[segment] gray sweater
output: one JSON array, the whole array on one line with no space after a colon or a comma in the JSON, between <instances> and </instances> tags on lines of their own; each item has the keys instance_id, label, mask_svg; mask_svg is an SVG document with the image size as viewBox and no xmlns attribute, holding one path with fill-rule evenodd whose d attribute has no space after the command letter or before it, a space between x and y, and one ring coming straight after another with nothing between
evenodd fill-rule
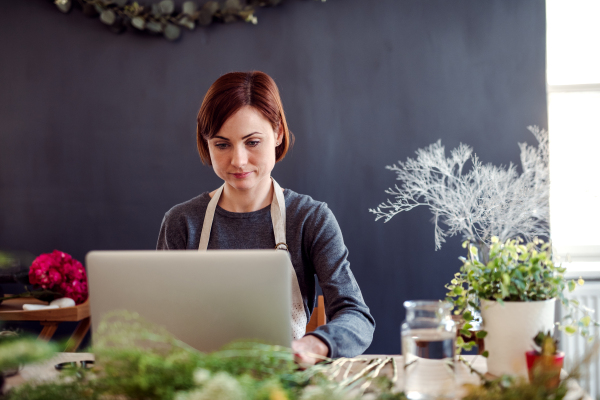
<instances>
[{"instance_id":1,"label":"gray sweater","mask_svg":"<svg viewBox=\"0 0 600 400\"><path fill-rule=\"evenodd\" d=\"M325 342L329 349L329 357L352 357L363 353L371 343L375 324L351 270L347 250L338 224L333 214L325 203L319 202L306 195L301 195L286 188L284 192L286 208L286 239L304 302L305 311L309 320L315 305L316 293L315 273L323 292L328 323L311 333ZM269 206L257 211L246 213L229 212L217 206L207 249L274 249L275 241ZM197 250L206 209L211 197L206 192L190 200L175 206L164 215L157 244L158 250L182 249Z\"/></svg>"}]
</instances>

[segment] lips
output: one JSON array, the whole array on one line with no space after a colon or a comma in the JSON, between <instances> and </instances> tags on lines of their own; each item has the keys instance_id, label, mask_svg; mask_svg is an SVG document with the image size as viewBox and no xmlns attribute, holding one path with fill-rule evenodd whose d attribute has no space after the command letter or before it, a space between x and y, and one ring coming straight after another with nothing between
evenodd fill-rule
<instances>
[{"instance_id":1,"label":"lips","mask_svg":"<svg viewBox=\"0 0 600 400\"><path fill-rule=\"evenodd\" d=\"M246 172L242 173L233 173L233 176L238 179L242 179L250 175L252 173L250 172Z\"/></svg>"}]
</instances>

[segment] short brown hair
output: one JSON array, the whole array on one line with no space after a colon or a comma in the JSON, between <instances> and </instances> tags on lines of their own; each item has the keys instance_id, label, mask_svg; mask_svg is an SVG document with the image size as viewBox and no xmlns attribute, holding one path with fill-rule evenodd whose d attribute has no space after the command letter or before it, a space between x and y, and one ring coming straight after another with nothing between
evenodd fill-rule
<instances>
[{"instance_id":1,"label":"short brown hair","mask_svg":"<svg viewBox=\"0 0 600 400\"><path fill-rule=\"evenodd\" d=\"M202 163L212 165L207 141L217 134L227 119L244 106L251 106L260 112L271 124L274 130L278 133L280 124L283 129L283 139L281 144L275 148L277 162L282 160L293 143L294 137L288 128L278 89L273 79L265 73L258 71L250 72L233 72L225 74L216 80L209 89L204 98L197 117L197 144Z\"/></svg>"}]
</instances>

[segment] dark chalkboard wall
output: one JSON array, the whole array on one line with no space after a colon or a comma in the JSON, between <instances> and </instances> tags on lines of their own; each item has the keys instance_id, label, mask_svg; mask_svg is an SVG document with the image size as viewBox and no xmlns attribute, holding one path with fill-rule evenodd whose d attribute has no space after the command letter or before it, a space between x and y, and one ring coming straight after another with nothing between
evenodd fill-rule
<instances>
[{"instance_id":1,"label":"dark chalkboard wall","mask_svg":"<svg viewBox=\"0 0 600 400\"><path fill-rule=\"evenodd\" d=\"M420 208L393 218L389 223L376 222L368 210L387 198L383 190L394 184L394 175L384 167L441 138L448 150L462 142L471 145L484 162L500 164L519 163L518 141L535 142L526 125L547 126L545 82L545 12L543 0L367 0L289 1L279 7L259 11L257 26L242 23L187 32L177 44L135 33L111 34L98 20L88 19L78 10L63 16L49 0L4 1L0 24L0 248L38 253L61 249L81 259L92 249L154 249L163 214L173 205L220 185L211 168L202 166L195 148L195 116L207 88L222 73L237 70L263 70L279 84L290 127L298 139L292 151L273 171L279 184L327 203L337 217L349 249L352 268L378 324L370 353L399 353L399 326L404 316L403 300L445 297L443 286L459 267L460 238L452 238L436 253L430 212Z\"/></svg>"}]
</instances>

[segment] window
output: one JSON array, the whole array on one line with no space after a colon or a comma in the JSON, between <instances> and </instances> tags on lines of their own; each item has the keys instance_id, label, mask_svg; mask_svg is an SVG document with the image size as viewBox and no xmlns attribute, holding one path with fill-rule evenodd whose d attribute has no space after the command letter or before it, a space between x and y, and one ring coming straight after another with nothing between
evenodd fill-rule
<instances>
[{"instance_id":1,"label":"window","mask_svg":"<svg viewBox=\"0 0 600 400\"><path fill-rule=\"evenodd\" d=\"M567 267L569 275L600 279L600 22L600 0L546 0L547 22L547 69L551 191L550 198L551 230L555 250Z\"/></svg>"}]
</instances>

